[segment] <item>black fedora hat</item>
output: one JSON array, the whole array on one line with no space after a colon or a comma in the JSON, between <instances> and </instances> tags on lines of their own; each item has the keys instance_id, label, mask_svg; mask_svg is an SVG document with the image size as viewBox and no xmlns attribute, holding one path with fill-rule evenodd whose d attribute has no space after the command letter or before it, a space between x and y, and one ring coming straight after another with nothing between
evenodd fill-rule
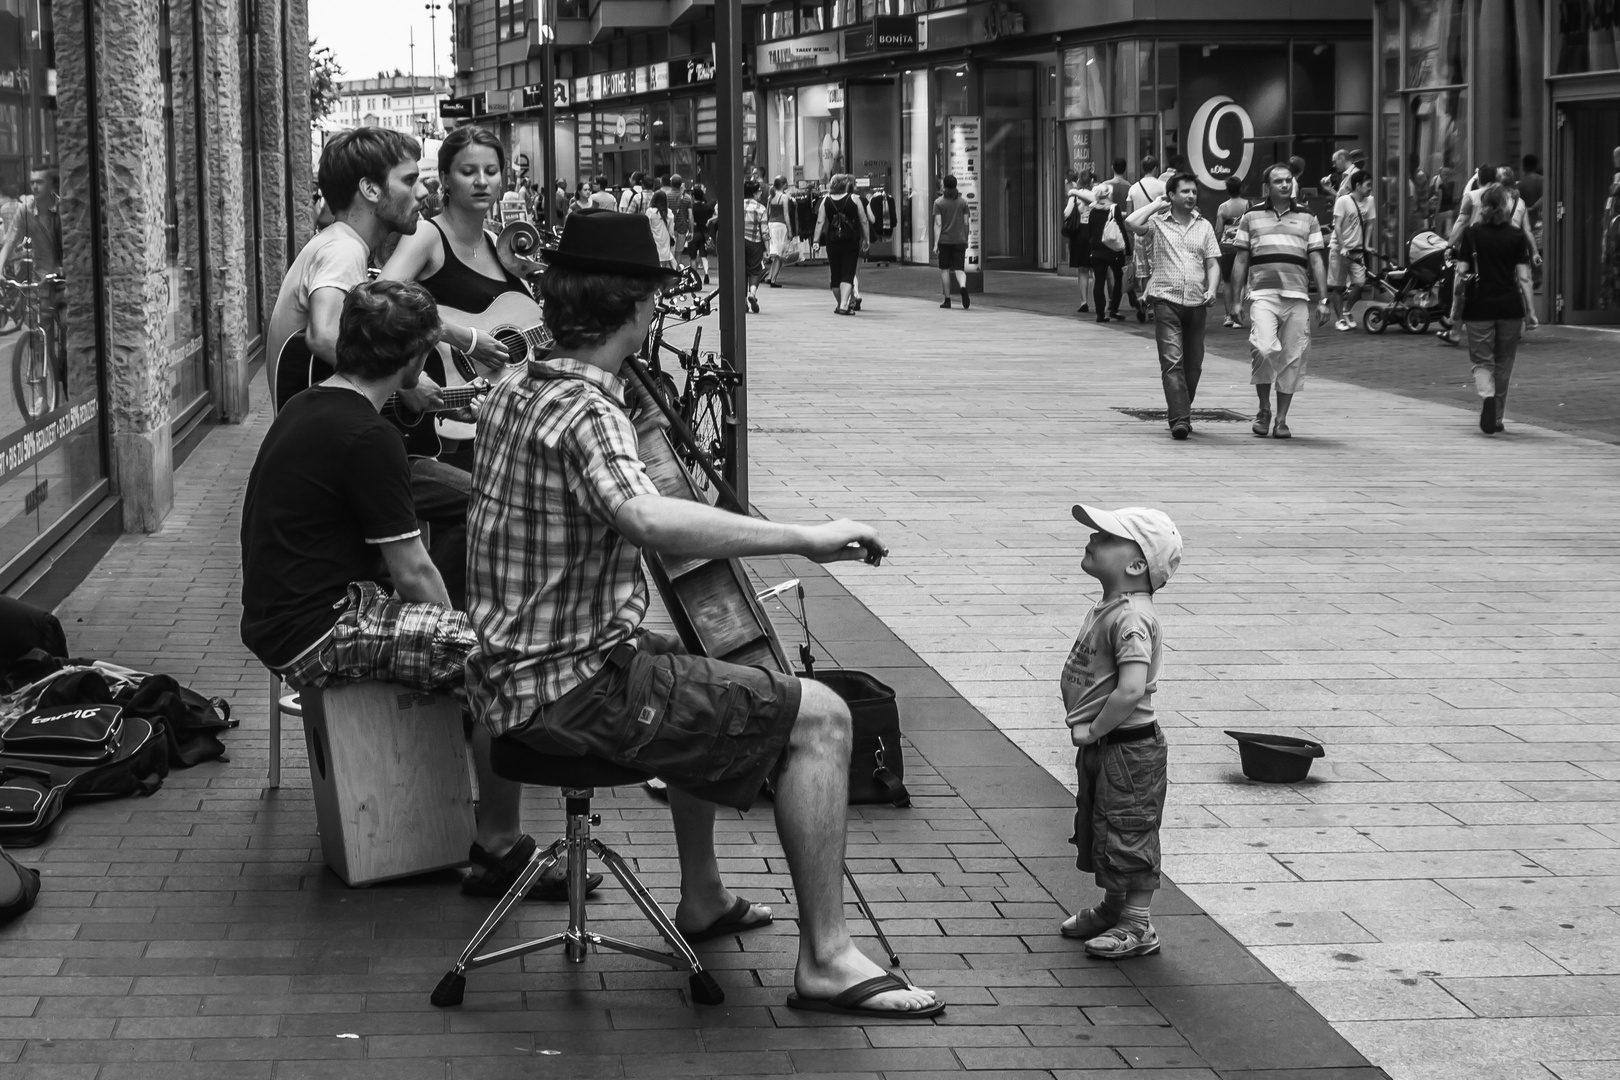
<instances>
[{"instance_id":1,"label":"black fedora hat","mask_svg":"<svg viewBox=\"0 0 1620 1080\"><path fill-rule=\"evenodd\" d=\"M673 277L678 272L661 265L649 222L644 216L597 209L575 211L567 218L559 245L556 249L544 252L549 266L581 271L646 278Z\"/></svg>"}]
</instances>

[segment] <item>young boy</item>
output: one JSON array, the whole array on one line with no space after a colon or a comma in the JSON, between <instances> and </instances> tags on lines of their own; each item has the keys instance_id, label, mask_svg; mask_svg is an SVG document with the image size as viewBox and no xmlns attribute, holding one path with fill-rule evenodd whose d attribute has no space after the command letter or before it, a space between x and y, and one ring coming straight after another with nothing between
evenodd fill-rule
<instances>
[{"instance_id":1,"label":"young boy","mask_svg":"<svg viewBox=\"0 0 1620 1080\"><path fill-rule=\"evenodd\" d=\"M1061 690L1077 756L1078 786L1074 836L1079 870L1091 872L1106 895L1098 906L1082 910L1061 924L1062 936L1082 940L1089 956L1121 959L1158 953L1161 944L1150 920L1151 899L1160 882L1160 825L1167 788L1167 748L1154 716L1153 699L1161 664L1161 634L1151 595L1165 585L1182 560L1182 540L1173 522L1160 510L1132 507L1111 511L1075 504L1073 517L1093 528L1080 567L1100 582L1104 594L1087 616L1062 672Z\"/></svg>"}]
</instances>

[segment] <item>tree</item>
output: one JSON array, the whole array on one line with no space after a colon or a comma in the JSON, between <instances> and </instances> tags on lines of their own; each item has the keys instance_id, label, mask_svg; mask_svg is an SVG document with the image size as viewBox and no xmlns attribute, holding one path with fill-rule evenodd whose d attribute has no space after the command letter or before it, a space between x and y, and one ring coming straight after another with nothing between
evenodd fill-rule
<instances>
[{"instance_id":1,"label":"tree","mask_svg":"<svg viewBox=\"0 0 1620 1080\"><path fill-rule=\"evenodd\" d=\"M345 73L330 48L319 44L317 39L311 38L309 56L309 75L311 122L318 124L334 110L338 101L338 79Z\"/></svg>"}]
</instances>

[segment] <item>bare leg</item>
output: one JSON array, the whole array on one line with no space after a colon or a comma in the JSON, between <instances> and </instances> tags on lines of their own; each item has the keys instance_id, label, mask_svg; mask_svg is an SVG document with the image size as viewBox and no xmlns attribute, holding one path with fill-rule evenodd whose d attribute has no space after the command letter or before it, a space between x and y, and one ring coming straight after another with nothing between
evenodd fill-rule
<instances>
[{"instance_id":1,"label":"bare leg","mask_svg":"<svg viewBox=\"0 0 1620 1080\"><path fill-rule=\"evenodd\" d=\"M850 308L853 287L851 282L841 282L838 291L839 297L838 306L846 310Z\"/></svg>"},{"instance_id":2,"label":"bare leg","mask_svg":"<svg viewBox=\"0 0 1620 1080\"><path fill-rule=\"evenodd\" d=\"M852 985L883 974L884 970L854 947L844 917L842 868L844 856L851 738L849 713L843 701L819 683L802 680L803 698L777 784L775 811L777 827L791 873L799 910L800 944L794 985L799 995L828 999ZM881 993L864 1004L868 1008L912 1009L929 1007L936 999L931 991L911 989Z\"/></svg>"},{"instance_id":3,"label":"bare leg","mask_svg":"<svg viewBox=\"0 0 1620 1080\"><path fill-rule=\"evenodd\" d=\"M475 840L485 850L497 855L505 854L521 836L520 808L522 784L499 777L493 770L490 754L491 735L480 723L475 725L471 740L474 765L478 787L478 807Z\"/></svg>"},{"instance_id":4,"label":"bare leg","mask_svg":"<svg viewBox=\"0 0 1620 1080\"><path fill-rule=\"evenodd\" d=\"M675 913L676 926L685 933L707 928L730 909L736 898L723 884L718 866L714 843L715 805L670 787L668 791L681 872L681 897ZM755 904L748 923L769 919L772 910L764 905Z\"/></svg>"},{"instance_id":5,"label":"bare leg","mask_svg":"<svg viewBox=\"0 0 1620 1080\"><path fill-rule=\"evenodd\" d=\"M952 271L941 270L942 294L947 298L951 297L952 285Z\"/></svg>"},{"instance_id":6,"label":"bare leg","mask_svg":"<svg viewBox=\"0 0 1620 1080\"><path fill-rule=\"evenodd\" d=\"M1279 390L1277 394L1276 425L1286 425L1287 416L1293 395L1284 393Z\"/></svg>"},{"instance_id":7,"label":"bare leg","mask_svg":"<svg viewBox=\"0 0 1620 1080\"><path fill-rule=\"evenodd\" d=\"M1255 384L1259 405L1260 412L1271 412L1271 383ZM1283 397L1279 394L1279 400Z\"/></svg>"}]
</instances>

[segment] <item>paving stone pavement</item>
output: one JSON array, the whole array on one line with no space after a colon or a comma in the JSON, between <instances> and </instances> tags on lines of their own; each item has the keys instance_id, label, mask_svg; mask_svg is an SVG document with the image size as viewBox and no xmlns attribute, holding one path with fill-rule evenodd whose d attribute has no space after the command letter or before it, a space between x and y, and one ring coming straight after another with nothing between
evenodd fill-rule
<instances>
[{"instance_id":1,"label":"paving stone pavement","mask_svg":"<svg viewBox=\"0 0 1620 1080\"><path fill-rule=\"evenodd\" d=\"M427 995L491 905L459 896L454 872L351 891L323 869L301 738L285 736L283 788L266 792L267 681L236 636L239 499L267 419L261 410L245 426L212 431L178 475L175 512L156 535L124 537L59 609L75 652L174 673L201 691L228 695L243 726L228 737L229 759L174 773L154 796L71 807L47 844L17 854L45 874L39 907L0 931L0 1074L5 1080L171 1078L576 1078L793 1075L844 1080L972 1074L1017 1080L1074 1080L1127 1069L1146 1080L1381 1080L1383 1075L1174 885L1162 892L1156 915L1171 950L1124 964L1091 960L1054 930L1082 891L1067 842L1070 796L826 570L795 560L760 560L752 567L760 583L798 576L806 585L819 653L875 672L902 692L913 808L852 807L849 861L913 979L940 990L951 1006L942 1022L846 1021L783 1009L794 960L792 889L767 808L719 815L719 861L732 886L772 905L782 925L699 947L728 994L722 1007L692 1007L682 977L628 956L594 956L577 968L551 952L472 972L464 1006L435 1011ZM662 901L674 901L678 877L668 813L635 790L598 793L599 837L624 852ZM611 885L591 904L592 925L608 934L645 939L649 932ZM545 838L559 827L558 799L532 790L525 797L525 827ZM561 906L530 904L503 936L554 931ZM857 940L876 957L873 933L856 923Z\"/></svg>"},{"instance_id":2,"label":"paving stone pavement","mask_svg":"<svg viewBox=\"0 0 1620 1080\"><path fill-rule=\"evenodd\" d=\"M894 552L880 569L835 567L836 576L948 682L1059 780L1072 786L1072 758L1054 684L1064 654L1097 588L1078 568L1085 532L1068 514L1072 501L1164 507L1185 535L1186 561L1156 602L1168 643L1158 702L1173 747L1166 866L1177 883L1374 1062L1402 1080L1612 1079L1620 1075L1620 674L1620 511L1615 447L1513 420L1504 436L1481 436L1470 411L1314 377L1294 403L1291 443L1252 437L1246 423L1203 423L1187 443L1115 409L1163 406L1152 342L1091 324L995 308L942 311L931 301L882 295L872 274L860 318L836 319L820 286L771 291L750 324L752 500L775 519L846 515L880 524ZM1295 734L1324 742L1328 753L1303 784L1265 787L1243 779L1226 728ZM1252 412L1247 365L1211 357L1196 405Z\"/></svg>"}]
</instances>

